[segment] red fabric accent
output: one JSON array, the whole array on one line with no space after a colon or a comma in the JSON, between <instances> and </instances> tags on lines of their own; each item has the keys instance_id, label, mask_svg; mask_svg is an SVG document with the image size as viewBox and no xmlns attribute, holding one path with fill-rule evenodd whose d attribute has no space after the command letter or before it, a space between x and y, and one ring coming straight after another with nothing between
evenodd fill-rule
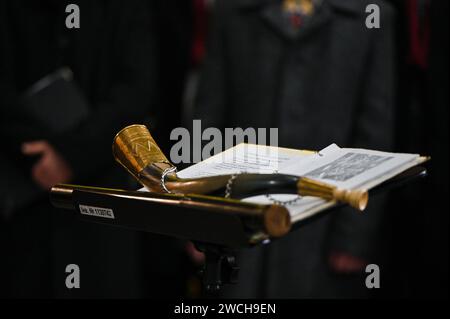
<instances>
[{"instance_id":1,"label":"red fabric accent","mask_svg":"<svg viewBox=\"0 0 450 319\"><path fill-rule=\"evenodd\" d=\"M194 14L193 39L191 50L191 62L194 67L201 63L204 57L206 49L205 48L205 43L207 24L207 15L206 0L193 0Z\"/></svg>"},{"instance_id":2,"label":"red fabric accent","mask_svg":"<svg viewBox=\"0 0 450 319\"><path fill-rule=\"evenodd\" d=\"M410 63L418 66L423 69L428 69L429 42L430 44L430 27L429 14L428 10L429 6L427 4L424 21L421 25L419 15L418 0L408 0L407 5L407 11L410 43L409 48L409 57Z\"/></svg>"},{"instance_id":3,"label":"red fabric accent","mask_svg":"<svg viewBox=\"0 0 450 319\"><path fill-rule=\"evenodd\" d=\"M291 23L294 28L299 28L302 24L303 20L301 15L295 13L290 15L290 19Z\"/></svg>"}]
</instances>

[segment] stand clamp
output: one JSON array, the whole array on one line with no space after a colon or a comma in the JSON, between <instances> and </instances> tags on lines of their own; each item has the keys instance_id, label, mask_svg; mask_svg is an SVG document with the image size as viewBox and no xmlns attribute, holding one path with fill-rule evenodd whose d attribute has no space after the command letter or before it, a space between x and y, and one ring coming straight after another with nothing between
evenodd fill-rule
<instances>
[{"instance_id":1,"label":"stand clamp","mask_svg":"<svg viewBox=\"0 0 450 319\"><path fill-rule=\"evenodd\" d=\"M224 284L233 284L237 283L238 274L240 269L237 265L235 254L233 251L224 247L211 244L199 243L195 243L196 247L205 254L205 263L201 273L202 281L207 293L216 295Z\"/></svg>"}]
</instances>

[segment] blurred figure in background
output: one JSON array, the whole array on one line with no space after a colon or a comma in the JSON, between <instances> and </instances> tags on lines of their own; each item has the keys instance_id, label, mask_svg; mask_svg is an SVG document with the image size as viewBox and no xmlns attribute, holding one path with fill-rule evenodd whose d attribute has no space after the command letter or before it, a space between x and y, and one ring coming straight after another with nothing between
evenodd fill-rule
<instances>
[{"instance_id":1,"label":"blurred figure in background","mask_svg":"<svg viewBox=\"0 0 450 319\"><path fill-rule=\"evenodd\" d=\"M390 240L390 271L385 276L385 285L391 297L442 297L448 294L448 190L449 168L448 144L448 112L449 106L448 91L449 83L448 70L449 44L448 40L449 2L440 0L391 0L397 10L397 36L396 41L398 48L398 85L396 127L396 150L431 155L432 161L427 165L429 175L424 181L402 188L392 193L392 236Z\"/></svg>"},{"instance_id":2,"label":"blurred figure in background","mask_svg":"<svg viewBox=\"0 0 450 319\"><path fill-rule=\"evenodd\" d=\"M165 1L163 0L155 0L147 2L155 14L155 20L157 27L157 32L159 59L159 67L157 89L158 87L158 107L155 114L156 117L151 126L156 129L155 139L162 142L160 146L167 154L170 152L170 132L175 128L181 126L182 115L183 93L187 75L191 63L190 58L193 36L193 32L195 20L193 4L195 0L188 1L184 0Z\"/></svg>"},{"instance_id":3,"label":"blurred figure in background","mask_svg":"<svg viewBox=\"0 0 450 319\"><path fill-rule=\"evenodd\" d=\"M385 214L384 198L372 198L369 209L361 216L352 211L335 212L270 245L245 251L238 257L242 269L238 286L229 286L224 295L230 297L366 297L364 265L375 262L381 266L383 293L392 296L424 296L448 294L448 36L448 0L389 0L397 9L397 40L393 40L393 11L382 1L337 0L221 0L77 1L81 14L81 29L68 29L65 25L67 0L1 0L0 5L0 129L3 139L0 166L0 297L167 297L184 295L186 287L186 277L194 271L185 253L200 264L203 258L190 244L151 234L143 234L80 222L61 211L54 211L48 202L48 188L57 183L66 182L121 188L138 188L122 169L113 163L110 144L115 133L132 122L143 122L148 125L165 152L169 153L169 132L180 125L182 117L202 119L202 127L279 127L279 146L319 150L332 142L345 146L392 150L394 144L393 127L395 122L395 150L433 155L428 184L412 185L393 193L391 210ZM381 9L381 29L367 29L365 7L371 3L379 4ZM65 267L73 262L81 268L81 289L67 289ZM196 67L202 63L207 13L210 6L215 7L201 79L197 84ZM393 108L395 73L399 74L398 108ZM388 269L380 251L390 248ZM191 285L189 295L198 296L198 281ZM394 47L400 47L395 68ZM198 88L197 101L192 98Z\"/></svg>"},{"instance_id":4,"label":"blurred figure in background","mask_svg":"<svg viewBox=\"0 0 450 319\"><path fill-rule=\"evenodd\" d=\"M182 126L182 118L183 92L190 63L190 54L193 35L194 16L193 7L193 1L179 0L170 1L164 0L146 0L147 4L154 19L158 59L157 72L156 95L156 107L151 109L151 113L146 124L160 147L166 154L170 154L170 134L173 129ZM187 283L187 277L195 278L196 269L186 251L187 242L149 233L143 234L145 251L142 266L146 271L145 275L146 297L181 296L186 294L193 296L197 293L199 282L195 279L193 285Z\"/></svg>"},{"instance_id":5,"label":"blurred figure in background","mask_svg":"<svg viewBox=\"0 0 450 319\"><path fill-rule=\"evenodd\" d=\"M269 0L219 1L215 5L206 58L203 66L194 118L203 120L202 127L277 127L279 131L279 146L303 149L320 149L334 142L343 147L360 147L389 151L393 149L394 77L393 9L383 1L337 0L300 0L290 1ZM224 295L228 297L310 297L367 297L369 291L365 286L365 264L379 262L377 249L380 242L385 201L381 198L372 198L370 206L364 214L343 210L323 218L269 245L244 251L238 258L241 268L238 284L227 288ZM376 2L381 8L381 29L366 28L366 5Z\"/></svg>"},{"instance_id":6,"label":"blurred figure in background","mask_svg":"<svg viewBox=\"0 0 450 319\"><path fill-rule=\"evenodd\" d=\"M54 184L67 182L121 188L129 184L127 175L115 164L111 155L111 140L119 130L130 123L141 122L155 106L157 86L157 48L154 21L147 3L143 1L76 1L80 11L80 28L67 28L66 23L68 1L44 0L35 1L17 0L0 2L0 128L3 139L7 141L1 155L0 189L1 235L1 291L9 297L140 297L150 283L154 295L162 296L158 289L178 293L179 279L158 270L150 282L142 280L142 274L151 270L143 268L143 254L152 255L151 246L143 246L141 235L131 231L80 222L61 211L54 212L49 203L47 190ZM67 264L78 264L81 274L81 288L69 290L65 285ZM172 244L167 253L153 257L160 262L149 265L153 267L173 261L169 256L178 253Z\"/></svg>"}]
</instances>

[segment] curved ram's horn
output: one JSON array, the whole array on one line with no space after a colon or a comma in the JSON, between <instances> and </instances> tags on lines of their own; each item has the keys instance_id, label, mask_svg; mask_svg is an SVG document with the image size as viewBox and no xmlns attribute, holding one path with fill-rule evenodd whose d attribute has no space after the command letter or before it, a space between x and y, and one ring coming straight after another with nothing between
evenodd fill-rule
<instances>
[{"instance_id":1,"label":"curved ram's horn","mask_svg":"<svg viewBox=\"0 0 450 319\"><path fill-rule=\"evenodd\" d=\"M287 193L298 194L304 196L314 196L329 200L343 202L359 210L365 210L368 200L368 193L364 190L344 190L331 185L304 177L280 174L255 174L221 175L208 177L184 179L177 176L175 166L169 161L155 142L147 128L143 125L131 125L121 130L116 136L113 143L113 154L116 160L132 174L137 180L151 191L159 192L205 194L235 198L242 198L262 194Z\"/></svg>"}]
</instances>

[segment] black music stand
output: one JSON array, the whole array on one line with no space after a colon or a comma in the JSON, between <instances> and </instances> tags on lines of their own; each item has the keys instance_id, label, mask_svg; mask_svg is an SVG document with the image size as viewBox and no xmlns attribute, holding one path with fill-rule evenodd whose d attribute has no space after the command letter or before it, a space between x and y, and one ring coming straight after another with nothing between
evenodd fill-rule
<instances>
[{"instance_id":1,"label":"black music stand","mask_svg":"<svg viewBox=\"0 0 450 319\"><path fill-rule=\"evenodd\" d=\"M84 187L74 191L70 195L70 205L61 204L61 198L51 198L52 203L56 206L78 211L78 217L82 220L176 237L193 241L196 247L205 254L205 264L202 271L203 284L209 294L216 294L223 285L237 282L239 268L236 262L235 253L237 249L250 246L249 239L242 221L234 214L216 214L200 209L174 209L175 206L164 205L163 201L155 202L153 196L145 192L133 192L109 189L105 191L94 188ZM370 190L370 195L374 195L400 186L427 175L426 168L419 166L411 168ZM115 218L104 218L80 214L78 206L83 205L95 207L114 207ZM293 224L291 231L295 231L302 226L313 221L343 205L335 205L311 217ZM129 194L135 194L139 196L138 200ZM152 201L146 200L146 196L152 197ZM153 214L147 214L151 210Z\"/></svg>"}]
</instances>

